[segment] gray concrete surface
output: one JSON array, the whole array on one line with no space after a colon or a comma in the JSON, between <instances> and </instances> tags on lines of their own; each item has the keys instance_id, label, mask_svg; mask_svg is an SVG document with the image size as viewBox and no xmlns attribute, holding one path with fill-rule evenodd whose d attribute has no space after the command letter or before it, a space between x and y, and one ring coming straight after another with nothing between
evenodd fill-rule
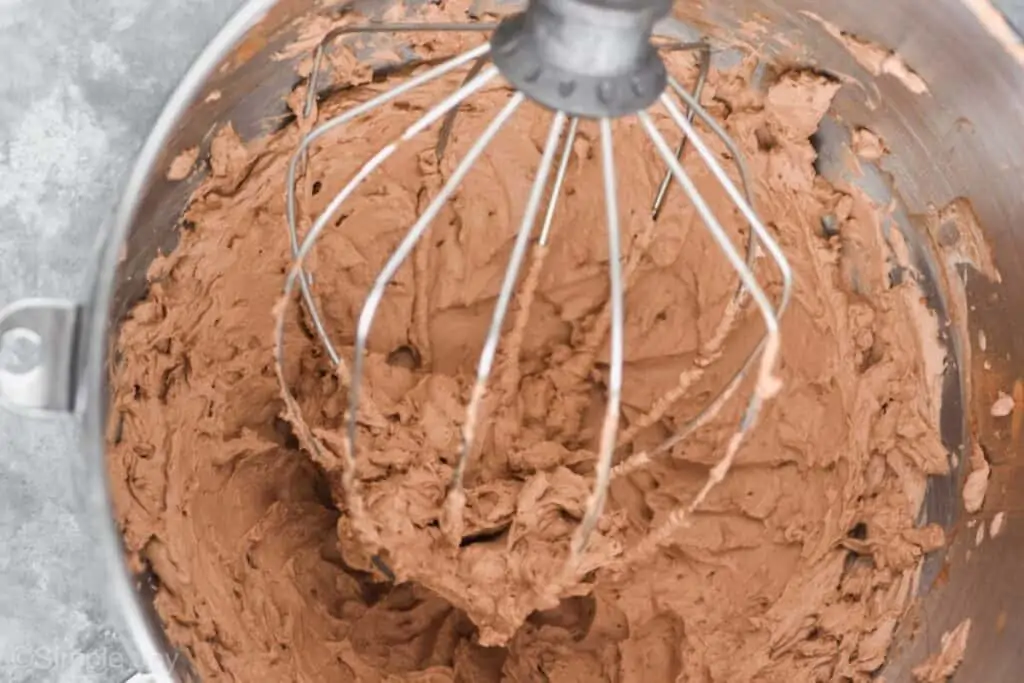
<instances>
[{"instance_id":1,"label":"gray concrete surface","mask_svg":"<svg viewBox=\"0 0 1024 683\"><path fill-rule=\"evenodd\" d=\"M0 0L0 307L24 295L78 296L83 291L86 267L98 228L113 208L122 178L168 93L198 51L241 0ZM0 413L0 683L59 681L70 683L120 682L131 674L128 658L109 625L101 597L105 580L90 557L91 545L76 512L73 480L67 463L78 455L74 423L35 423ZM1002 4L1024 27L1024 0L1005 0Z\"/></svg>"},{"instance_id":2,"label":"gray concrete surface","mask_svg":"<svg viewBox=\"0 0 1024 683\"><path fill-rule=\"evenodd\" d=\"M0 0L0 307L27 294L79 297L85 283L85 271L98 228L113 208L122 179L168 94L195 55L242 0ZM90 542L75 511L74 483L66 463L77 455L75 426L71 423L35 423L0 413L0 683L59 681L70 683L120 682L131 673L127 658L110 627L101 596L104 582L90 556Z\"/></svg>"}]
</instances>

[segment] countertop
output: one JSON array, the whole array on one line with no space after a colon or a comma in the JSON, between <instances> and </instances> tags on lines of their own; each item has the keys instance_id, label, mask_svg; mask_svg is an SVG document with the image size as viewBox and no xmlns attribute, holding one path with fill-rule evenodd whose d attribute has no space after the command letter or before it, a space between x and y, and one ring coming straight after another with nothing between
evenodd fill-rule
<instances>
[{"instance_id":1,"label":"countertop","mask_svg":"<svg viewBox=\"0 0 1024 683\"><path fill-rule=\"evenodd\" d=\"M117 202L121 184L163 103L194 57L243 0L0 0L0 307L27 295L81 297L97 232ZM68 462L78 456L77 432L73 421L32 422L0 412L0 683L59 681L70 683L120 683L133 673L129 661L110 625L103 598L104 578L91 556L91 544L76 510L74 484Z\"/></svg>"},{"instance_id":2,"label":"countertop","mask_svg":"<svg viewBox=\"0 0 1024 683\"><path fill-rule=\"evenodd\" d=\"M78 297L84 289L86 270L99 227L114 208L121 183L164 101L196 54L242 0L0 0L0 307L27 295ZM133 673L127 654L111 628L103 600L104 577L91 556L91 545L75 505L74 484L68 462L78 456L76 425L70 420L37 423L0 412L0 683L55 681L71 683L120 683ZM1005 0L996 3L1024 27L1024 0Z\"/></svg>"}]
</instances>

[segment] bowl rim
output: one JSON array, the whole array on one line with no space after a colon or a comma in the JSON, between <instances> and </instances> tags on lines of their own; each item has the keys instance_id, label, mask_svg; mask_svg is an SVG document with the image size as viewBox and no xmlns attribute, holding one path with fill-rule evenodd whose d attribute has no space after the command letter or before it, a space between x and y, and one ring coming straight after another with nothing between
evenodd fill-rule
<instances>
[{"instance_id":1,"label":"bowl rim","mask_svg":"<svg viewBox=\"0 0 1024 683\"><path fill-rule=\"evenodd\" d=\"M103 230L93 260L94 268L87 279L91 284L88 298L84 303L85 326L79 352L82 371L76 407L82 418L82 443L85 461L85 509L94 524L97 558L105 569L107 598L111 602L123 636L133 644L141 666L158 681L179 681L179 674L175 673L179 655L167 647L162 632L137 593L135 580L126 560L121 532L112 511L113 501L107 475L105 439L107 416L109 322L121 248L140 211L143 193L182 115L203 91L203 87L236 46L264 19L280 0L245 0L200 52L170 95L138 154L121 192L121 198L116 211Z\"/></svg>"}]
</instances>

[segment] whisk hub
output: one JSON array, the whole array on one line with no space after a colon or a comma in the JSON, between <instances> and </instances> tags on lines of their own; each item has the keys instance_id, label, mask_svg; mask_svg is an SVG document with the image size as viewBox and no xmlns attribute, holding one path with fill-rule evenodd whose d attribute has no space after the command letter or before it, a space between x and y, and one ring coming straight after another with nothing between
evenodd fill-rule
<instances>
[{"instance_id":1,"label":"whisk hub","mask_svg":"<svg viewBox=\"0 0 1024 683\"><path fill-rule=\"evenodd\" d=\"M535 101L552 109L587 118L616 117L634 113L651 105L665 88L667 78L665 66L650 40L655 22L667 14L670 8L670 0L533 0L524 12L504 20L493 34L491 42L494 62L505 78Z\"/></svg>"}]
</instances>

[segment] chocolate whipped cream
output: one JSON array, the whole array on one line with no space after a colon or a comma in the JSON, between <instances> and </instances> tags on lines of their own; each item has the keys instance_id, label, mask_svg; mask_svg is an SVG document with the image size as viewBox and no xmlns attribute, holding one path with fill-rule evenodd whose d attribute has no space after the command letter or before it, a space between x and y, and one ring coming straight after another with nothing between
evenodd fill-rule
<instances>
[{"instance_id":1,"label":"chocolate whipped cream","mask_svg":"<svg viewBox=\"0 0 1024 683\"><path fill-rule=\"evenodd\" d=\"M608 330L606 229L596 124L582 122L547 249L533 252L537 287L522 283L512 307L467 477L466 525L458 548L441 531L442 511L473 373L552 115L528 102L499 134L387 290L370 335L355 462L370 531L356 529L340 483L347 385L330 362L298 299L288 309L284 375L299 405L287 411L274 368L273 316L292 257L285 219L285 169L310 119L246 146L228 125L214 139L208 176L185 213L179 247L152 263L149 293L123 324L113 382L110 475L127 548L137 567L150 569L167 634L209 681L867 681L883 662L895 628L915 592L922 555L943 543L942 529L914 527L928 475L947 472L947 456L939 440L935 326L911 278L890 278L883 212L853 188L837 188L815 174L811 137L839 86L815 74L787 71L760 91L749 88L753 64L712 74L702 100L747 154L757 209L792 263L796 292L782 324L781 389L742 448L730 474L670 538L640 558L631 554L651 531L694 498L734 432L754 379L745 382L717 417L670 451L615 478L583 572L551 594L590 489L604 403ZM764 329L749 305L710 366L694 372L735 297L737 278L678 187L655 223L648 210L665 168L632 116L613 125L627 287L626 366L617 463L658 444L684 427L729 380ZM407 143L344 205L307 263L328 331L345 358L351 357L355 320L377 271L511 92L500 79L462 108L440 160L435 129ZM366 160L460 83L458 74L418 90L328 135L313 147L298 189L303 231ZM683 163L738 246L749 228L691 148ZM358 83L319 105L320 122L394 83ZM780 275L762 258L756 273L777 300ZM672 73L692 80L692 56L670 52ZM689 389L650 420L650 410L685 380ZM674 145L680 134L657 109L654 118ZM438 50L460 40L446 35L430 44Z\"/></svg>"}]
</instances>

